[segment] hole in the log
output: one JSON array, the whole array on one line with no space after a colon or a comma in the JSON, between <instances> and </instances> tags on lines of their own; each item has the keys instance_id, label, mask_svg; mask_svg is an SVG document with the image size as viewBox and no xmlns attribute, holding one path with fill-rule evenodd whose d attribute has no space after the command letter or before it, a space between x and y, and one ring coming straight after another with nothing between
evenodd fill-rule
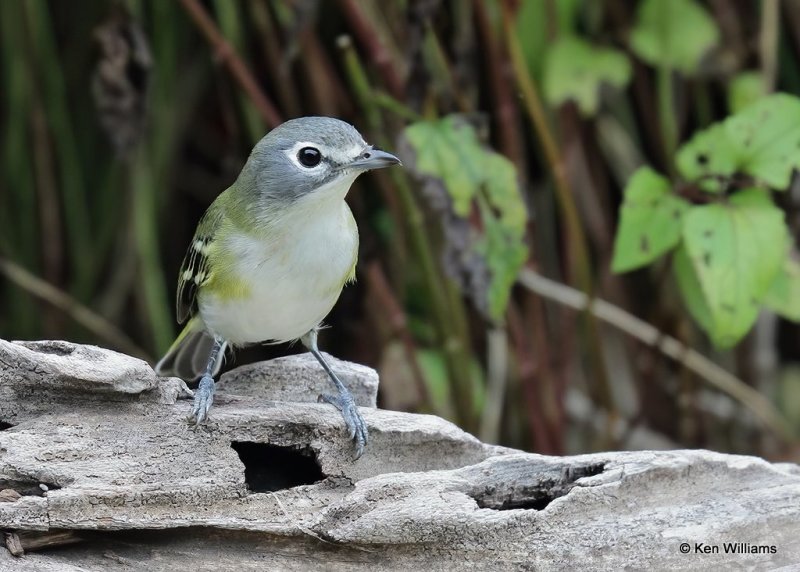
<instances>
[{"instance_id":1,"label":"hole in the log","mask_svg":"<svg viewBox=\"0 0 800 572\"><path fill-rule=\"evenodd\" d=\"M496 484L470 494L480 508L499 510L526 509L533 510L543 510L554 500L567 494L575 486L574 482L581 478L597 475L603 472L604 464L591 465L565 468L558 474L548 471L530 484L523 484L516 482Z\"/></svg>"},{"instance_id":2,"label":"hole in the log","mask_svg":"<svg viewBox=\"0 0 800 572\"><path fill-rule=\"evenodd\" d=\"M22 556L27 552L32 552L56 549L75 544L83 541L84 532L68 530L51 529L46 531L20 531L6 532L5 536L6 548L15 556Z\"/></svg>"},{"instance_id":3,"label":"hole in the log","mask_svg":"<svg viewBox=\"0 0 800 572\"><path fill-rule=\"evenodd\" d=\"M2 431L13 428L15 424L13 424L3 421L0 420L0 431Z\"/></svg>"},{"instance_id":4,"label":"hole in the log","mask_svg":"<svg viewBox=\"0 0 800 572\"><path fill-rule=\"evenodd\" d=\"M0 479L0 499L4 502L9 502L14 500L14 492L21 496L44 496L45 492L61 489L61 486L51 483L47 483L39 481L15 479Z\"/></svg>"},{"instance_id":5,"label":"hole in the log","mask_svg":"<svg viewBox=\"0 0 800 572\"><path fill-rule=\"evenodd\" d=\"M245 479L248 490L253 493L264 492L272 492L297 486L314 484L327 478L322 472L314 451L309 447L286 447L254 442L232 442L231 446L238 454L245 467Z\"/></svg>"}]
</instances>

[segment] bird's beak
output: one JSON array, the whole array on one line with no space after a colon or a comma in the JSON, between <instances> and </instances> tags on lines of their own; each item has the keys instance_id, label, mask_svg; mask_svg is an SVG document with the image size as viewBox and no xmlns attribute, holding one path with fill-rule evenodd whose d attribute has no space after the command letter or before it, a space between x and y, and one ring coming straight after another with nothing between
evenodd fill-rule
<instances>
[{"instance_id":1,"label":"bird's beak","mask_svg":"<svg viewBox=\"0 0 800 572\"><path fill-rule=\"evenodd\" d=\"M401 161L396 156L381 150L369 148L362 153L362 154L348 166L362 170L370 170L388 167L395 165L402 165Z\"/></svg>"}]
</instances>

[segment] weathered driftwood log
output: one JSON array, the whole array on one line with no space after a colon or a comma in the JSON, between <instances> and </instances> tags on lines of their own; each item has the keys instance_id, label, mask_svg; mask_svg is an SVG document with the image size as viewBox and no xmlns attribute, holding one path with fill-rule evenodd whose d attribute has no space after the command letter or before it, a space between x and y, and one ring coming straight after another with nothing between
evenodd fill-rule
<instances>
[{"instance_id":1,"label":"weathered driftwood log","mask_svg":"<svg viewBox=\"0 0 800 572\"><path fill-rule=\"evenodd\" d=\"M701 451L617 452L558 458L524 453L482 443L440 418L374 409L378 375L369 369L335 360L335 368L352 385L370 430L370 445L356 463L338 411L316 402L316 394L327 390L325 375L304 355L243 367L224 375L209 424L196 430L185 421L189 406L180 380L158 378L145 362L106 350L62 342L0 342L0 489L0 523L8 550L0 550L0 570L299 570L404 569L416 565L428 570L477 569L692 569L721 567L768 568L800 562L800 469L794 465L774 465L760 459Z\"/></svg>"}]
</instances>

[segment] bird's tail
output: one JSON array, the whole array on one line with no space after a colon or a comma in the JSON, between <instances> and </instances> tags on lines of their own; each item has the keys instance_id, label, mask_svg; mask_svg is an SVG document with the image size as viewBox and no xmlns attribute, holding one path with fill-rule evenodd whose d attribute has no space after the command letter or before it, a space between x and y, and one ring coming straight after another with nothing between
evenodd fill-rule
<instances>
[{"instance_id":1,"label":"bird's tail","mask_svg":"<svg viewBox=\"0 0 800 572\"><path fill-rule=\"evenodd\" d=\"M171 376L178 377L186 381L191 381L201 376L205 371L214 340L207 332L201 319L195 315L186 325L162 359L155 365L155 372L161 376ZM222 365L224 359L218 359L212 374L216 376ZM224 344L220 353L222 357L228 344Z\"/></svg>"}]
</instances>

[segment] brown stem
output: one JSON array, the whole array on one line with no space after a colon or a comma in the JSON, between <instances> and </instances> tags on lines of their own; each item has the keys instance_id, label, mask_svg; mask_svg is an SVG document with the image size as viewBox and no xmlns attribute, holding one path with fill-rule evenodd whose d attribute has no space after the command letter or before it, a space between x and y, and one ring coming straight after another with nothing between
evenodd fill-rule
<instances>
[{"instance_id":1,"label":"brown stem","mask_svg":"<svg viewBox=\"0 0 800 572\"><path fill-rule=\"evenodd\" d=\"M545 345L532 344L526 334L527 328L513 303L509 306L508 319L509 331L518 361L518 374L520 381L530 433L531 443L535 452L549 455L558 454L558 446L554 443L551 429L547 423L547 415L539 386L549 383L552 378L552 373ZM538 324L534 324L534 329L538 329ZM533 353L530 348L535 348Z\"/></svg>"},{"instance_id":2,"label":"brown stem","mask_svg":"<svg viewBox=\"0 0 800 572\"><path fill-rule=\"evenodd\" d=\"M308 71L307 76L320 110L323 114L337 116L348 116L354 113L352 100L347 93L341 81L340 77L336 72L330 57L321 44L317 35L312 29L305 29L300 36L300 43Z\"/></svg>"},{"instance_id":3,"label":"brown stem","mask_svg":"<svg viewBox=\"0 0 800 572\"><path fill-rule=\"evenodd\" d=\"M503 22L509 51L517 85L522 93L523 103L538 137L554 180L557 199L566 229L568 254L573 264L572 271L581 290L588 296L593 296L591 268L587 244L575 199L571 189L562 153L550 128L536 85L527 70L519 41L514 32L512 7L507 0L503 5ZM602 350L601 338L596 318L590 314L586 314L587 339L597 381L598 400L609 412L609 436L611 424L615 421L616 413Z\"/></svg>"},{"instance_id":4,"label":"brown stem","mask_svg":"<svg viewBox=\"0 0 800 572\"><path fill-rule=\"evenodd\" d=\"M581 289L589 295L591 291L591 272L586 242L577 208L571 190L564 159L548 123L540 97L531 77L527 72L520 45L513 33L513 17L507 1L504 5L505 32L509 40L509 50L515 71L515 77L528 115L536 132L556 187L556 194L569 238L568 246L576 263L576 279Z\"/></svg>"},{"instance_id":5,"label":"brown stem","mask_svg":"<svg viewBox=\"0 0 800 572\"><path fill-rule=\"evenodd\" d=\"M33 151L38 199L40 207L40 226L42 238L42 273L45 280L56 285L62 280L63 265L62 228L59 212L59 196L58 187L54 175L56 171L47 124L47 118L42 107L41 99L38 90L33 99L33 111L31 115L31 122L34 145ZM45 335L51 338L58 338L63 324L63 315L47 304L42 310L43 316L42 324ZM84 254L90 257L90 252Z\"/></svg>"},{"instance_id":6,"label":"brown stem","mask_svg":"<svg viewBox=\"0 0 800 572\"><path fill-rule=\"evenodd\" d=\"M70 316L76 322L100 338L127 354L149 360L149 354L141 348L113 324L66 293L29 272L12 261L0 258L0 273L21 288L33 295L51 304Z\"/></svg>"},{"instance_id":7,"label":"brown stem","mask_svg":"<svg viewBox=\"0 0 800 572\"><path fill-rule=\"evenodd\" d=\"M609 217L601 202L601 198L604 194L598 182L602 179L593 177L589 163L589 154L586 148L586 141L589 139L582 130L583 125L577 106L572 102L568 102L561 106L559 113L563 145L565 152L571 187L577 195L580 211L585 221L590 240L602 260L611 250L613 242L609 229L613 228Z\"/></svg>"},{"instance_id":8,"label":"brown stem","mask_svg":"<svg viewBox=\"0 0 800 572\"><path fill-rule=\"evenodd\" d=\"M659 121L655 95L651 84L648 78L648 69L637 59L632 57L632 74L631 97L641 121L646 139L654 155L658 155L663 168L672 164L672 157L664 155L664 147L661 143ZM609 15L618 29L623 31L621 41L628 42L627 31L633 27L632 14L627 3L622 0L608 0L607 5Z\"/></svg>"},{"instance_id":9,"label":"brown stem","mask_svg":"<svg viewBox=\"0 0 800 572\"><path fill-rule=\"evenodd\" d=\"M531 295L527 308L528 320L534 325L530 342L534 347L537 354L537 359L541 362L543 375L540 382L541 388L539 393L543 404L542 409L544 422L548 432L548 441L553 455L564 455L564 443L567 433L565 403L568 375L566 371L568 367L555 368L551 356L551 350L553 343L552 334L548 334L546 320L546 310L543 298Z\"/></svg>"},{"instance_id":10,"label":"brown stem","mask_svg":"<svg viewBox=\"0 0 800 572\"><path fill-rule=\"evenodd\" d=\"M269 74L270 85L274 86L275 93L281 108L289 117L296 117L301 115L300 102L289 62L281 49L279 26L270 12L265 0L250 2L251 14L260 39L261 38L264 57Z\"/></svg>"},{"instance_id":11,"label":"brown stem","mask_svg":"<svg viewBox=\"0 0 800 572\"><path fill-rule=\"evenodd\" d=\"M589 311L600 320L633 337L650 347L655 348L697 375L712 386L725 393L748 409L767 427L789 443L793 440L793 432L785 418L766 397L720 366L680 341L666 334L624 310L602 299L590 298L580 291L542 276L529 268L524 268L519 275L517 283L543 297L579 311Z\"/></svg>"},{"instance_id":12,"label":"brown stem","mask_svg":"<svg viewBox=\"0 0 800 572\"><path fill-rule=\"evenodd\" d=\"M800 3L794 2L784 2L782 5L782 16L785 21L785 28L788 32L788 36L791 40L794 48L795 58L800 52Z\"/></svg>"},{"instance_id":13,"label":"brown stem","mask_svg":"<svg viewBox=\"0 0 800 572\"><path fill-rule=\"evenodd\" d=\"M261 89L250 71L231 45L222 34L205 9L198 0L179 0L184 8L205 37L215 50L215 54L228 68L233 77L253 102L259 113L267 124L272 128L282 123L281 117L274 105L267 97Z\"/></svg>"},{"instance_id":14,"label":"brown stem","mask_svg":"<svg viewBox=\"0 0 800 572\"><path fill-rule=\"evenodd\" d=\"M778 52L780 28L780 8L778 0L762 0L761 7L761 27L759 41L760 60L765 93L771 93L774 89L778 71Z\"/></svg>"},{"instance_id":15,"label":"brown stem","mask_svg":"<svg viewBox=\"0 0 800 572\"><path fill-rule=\"evenodd\" d=\"M514 162L520 175L524 178L526 161L523 144L519 128L519 110L511 90L513 83L507 60L502 54L492 30L491 24L484 0L474 0L473 5L479 33L484 52L486 70L488 74L492 100L495 107L495 115L498 123L499 141L499 146L502 152Z\"/></svg>"},{"instance_id":16,"label":"brown stem","mask_svg":"<svg viewBox=\"0 0 800 572\"><path fill-rule=\"evenodd\" d=\"M714 18L718 24L725 42L725 48L735 55L736 66L741 66L747 56L747 47L749 43L743 31L741 23L736 10L732 10L729 0L709 0L710 7L714 14Z\"/></svg>"},{"instance_id":17,"label":"brown stem","mask_svg":"<svg viewBox=\"0 0 800 572\"><path fill-rule=\"evenodd\" d=\"M386 312L389 323L402 342L407 359L410 366L418 393L421 399L423 410L432 411L432 401L426 384L424 375L419 364L417 357L416 345L409 329L406 314L393 292L378 260L369 263L366 271L368 283L379 302Z\"/></svg>"},{"instance_id":18,"label":"brown stem","mask_svg":"<svg viewBox=\"0 0 800 572\"><path fill-rule=\"evenodd\" d=\"M355 35L363 46L366 52L377 67L390 94L397 99L402 99L405 89L404 81L397 72L397 66L388 50L375 31L373 24L362 10L362 5L354 0L340 0L340 5L352 28Z\"/></svg>"}]
</instances>

